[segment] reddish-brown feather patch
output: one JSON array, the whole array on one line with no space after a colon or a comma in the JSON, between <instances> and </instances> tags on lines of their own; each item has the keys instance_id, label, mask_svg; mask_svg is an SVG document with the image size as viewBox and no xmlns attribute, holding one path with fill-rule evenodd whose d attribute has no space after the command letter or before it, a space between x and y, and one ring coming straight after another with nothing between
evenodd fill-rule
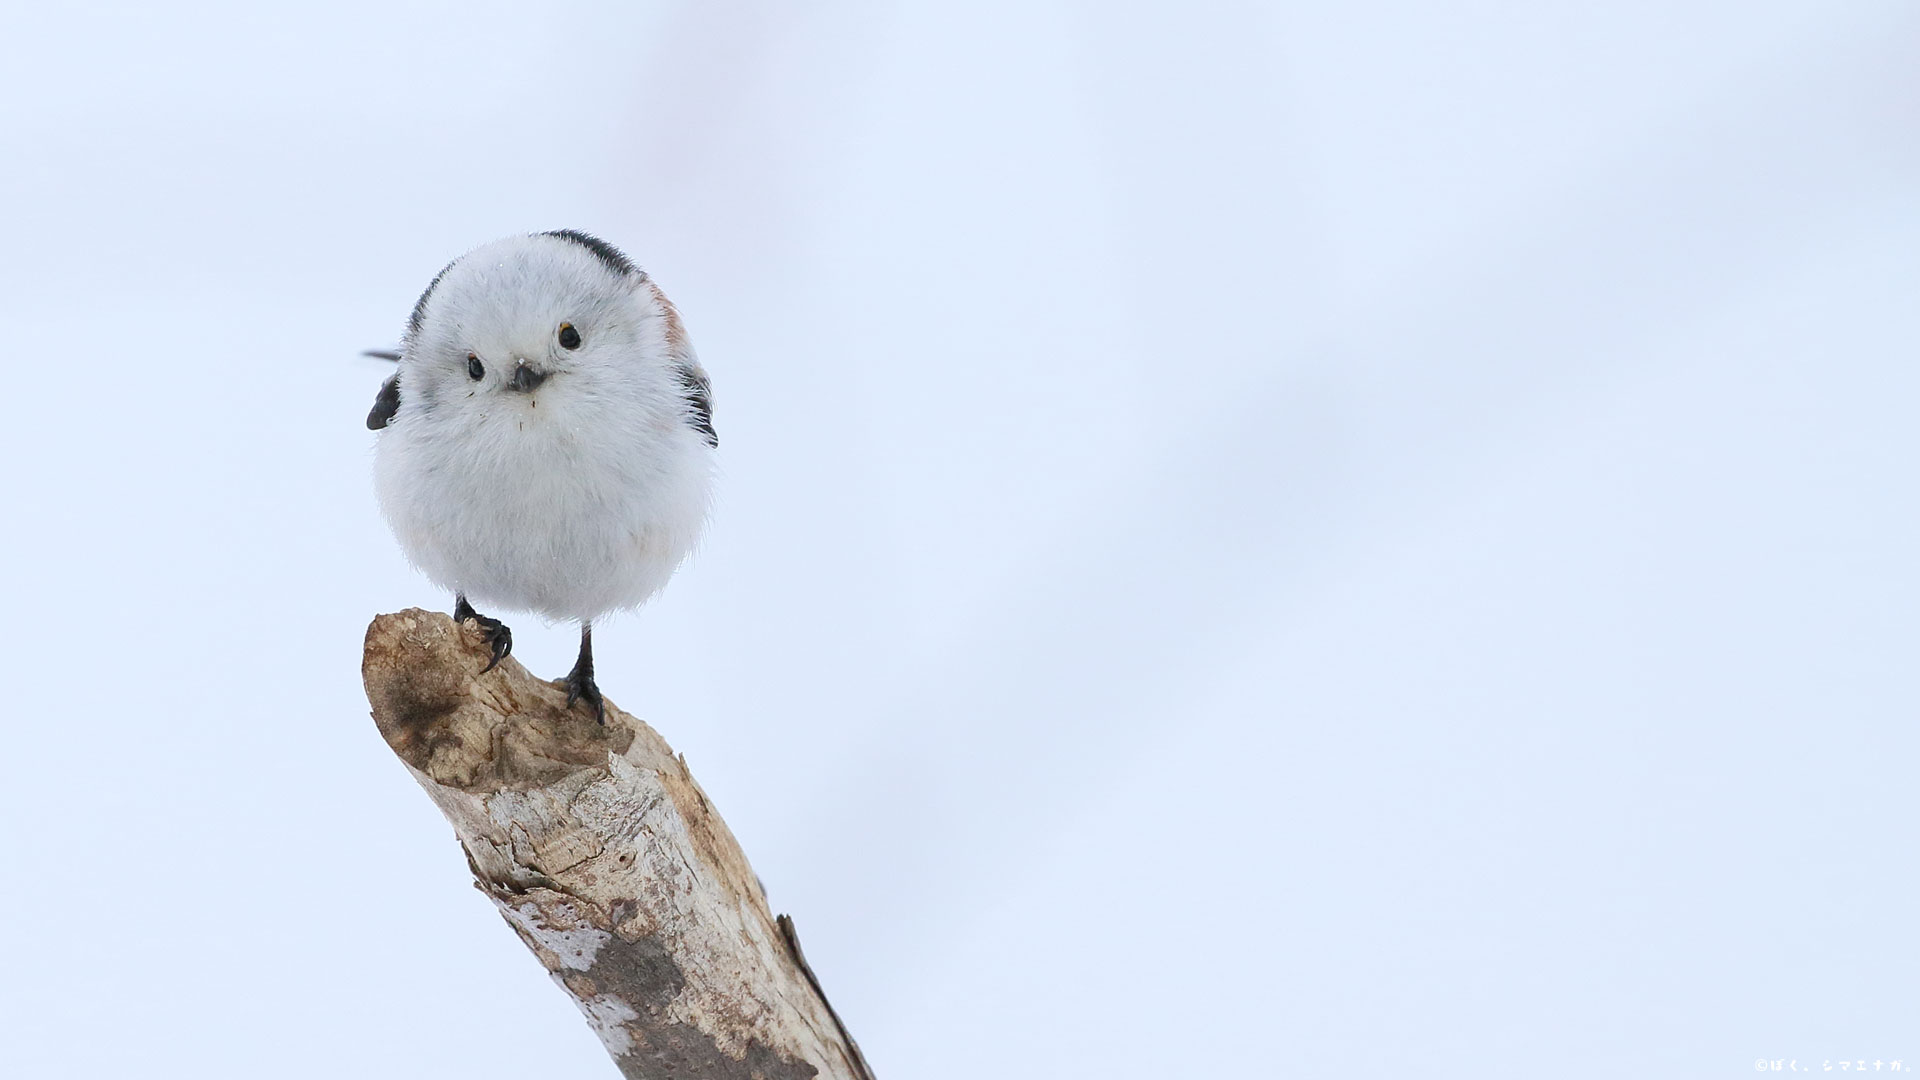
<instances>
[{"instance_id":1,"label":"reddish-brown feather patch","mask_svg":"<svg viewBox=\"0 0 1920 1080\"><path fill-rule=\"evenodd\" d=\"M670 348L677 353L687 349L687 336L677 309L656 284L650 281L647 284L653 296L662 308L666 322L666 340Z\"/></svg>"}]
</instances>

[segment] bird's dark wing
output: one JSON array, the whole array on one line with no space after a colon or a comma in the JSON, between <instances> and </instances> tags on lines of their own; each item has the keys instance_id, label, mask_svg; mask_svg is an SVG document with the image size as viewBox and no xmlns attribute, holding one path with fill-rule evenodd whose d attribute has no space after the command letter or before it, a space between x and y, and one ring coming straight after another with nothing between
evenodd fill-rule
<instances>
[{"instance_id":1,"label":"bird's dark wing","mask_svg":"<svg viewBox=\"0 0 1920 1080\"><path fill-rule=\"evenodd\" d=\"M712 400L710 383L704 372L696 366L683 363L678 370L684 393L690 411L689 420L694 429L703 435L708 445L717 449L717 436L712 417Z\"/></svg>"},{"instance_id":2,"label":"bird's dark wing","mask_svg":"<svg viewBox=\"0 0 1920 1080\"><path fill-rule=\"evenodd\" d=\"M385 381L380 390L373 407L367 417L366 423L369 430L379 430L387 426L393 419L400 405L399 373L397 373Z\"/></svg>"}]
</instances>

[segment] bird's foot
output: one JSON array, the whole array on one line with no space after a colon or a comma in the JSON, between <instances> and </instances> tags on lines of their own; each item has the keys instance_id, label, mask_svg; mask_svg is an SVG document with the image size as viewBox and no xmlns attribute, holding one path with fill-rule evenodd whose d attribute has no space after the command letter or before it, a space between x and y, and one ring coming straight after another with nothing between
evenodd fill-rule
<instances>
[{"instance_id":1,"label":"bird's foot","mask_svg":"<svg viewBox=\"0 0 1920 1080\"><path fill-rule=\"evenodd\" d=\"M479 614L463 603L456 608L455 619L462 622L470 620L476 624L490 650L490 660L480 674L489 672L511 653L512 635L510 629L501 620Z\"/></svg>"},{"instance_id":2,"label":"bird's foot","mask_svg":"<svg viewBox=\"0 0 1920 1080\"><path fill-rule=\"evenodd\" d=\"M481 674L489 672L510 654L512 646L512 635L510 629L501 620L475 614L474 618L490 648L491 656L487 665L482 669Z\"/></svg>"},{"instance_id":3,"label":"bird's foot","mask_svg":"<svg viewBox=\"0 0 1920 1080\"><path fill-rule=\"evenodd\" d=\"M605 726L605 708L603 698L590 668L583 672L578 665L569 673L563 681L567 694L567 704L570 709L577 701L584 700L589 704L596 720L601 726Z\"/></svg>"}]
</instances>

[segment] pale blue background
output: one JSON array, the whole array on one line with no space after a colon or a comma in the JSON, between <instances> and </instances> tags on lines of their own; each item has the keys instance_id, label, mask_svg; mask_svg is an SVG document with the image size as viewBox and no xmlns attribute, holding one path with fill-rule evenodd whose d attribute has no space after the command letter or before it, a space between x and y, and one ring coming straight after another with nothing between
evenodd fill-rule
<instances>
[{"instance_id":1,"label":"pale blue background","mask_svg":"<svg viewBox=\"0 0 1920 1080\"><path fill-rule=\"evenodd\" d=\"M449 601L406 567L374 509L364 416L384 371L356 351L392 342L429 275L464 248L516 230L586 227L625 245L678 301L715 382L725 477L708 544L656 606L599 634L602 684L686 752L883 1077L1737 1076L1761 1057L1920 1059L1915 853L1920 253L1920 16L1910 3L1629 2L1606 4L565 4L532 11L386 2L308 10L8 7L0 19L0 325L5 327L5 748L0 1073L25 1077L612 1076L590 1031L478 895L447 827L375 735L358 683L359 638L371 613ZM564 672L574 636L521 617L516 652L538 672Z\"/></svg>"}]
</instances>

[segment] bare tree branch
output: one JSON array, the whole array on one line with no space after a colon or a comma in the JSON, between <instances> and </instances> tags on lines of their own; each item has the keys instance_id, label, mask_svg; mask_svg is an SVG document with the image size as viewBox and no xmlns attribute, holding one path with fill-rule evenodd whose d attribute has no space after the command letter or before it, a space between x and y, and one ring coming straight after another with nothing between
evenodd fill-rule
<instances>
[{"instance_id":1,"label":"bare tree branch","mask_svg":"<svg viewBox=\"0 0 1920 1080\"><path fill-rule=\"evenodd\" d=\"M535 678L511 658L483 676L487 647L445 615L414 609L375 618L367 633L362 674L379 731L455 828L479 888L582 1010L625 1077L696 1080L872 1080L858 1049L829 1005L801 954L788 918L776 921L738 844L680 759L650 727L608 703L604 728L584 710L566 708L564 689Z\"/></svg>"}]
</instances>

